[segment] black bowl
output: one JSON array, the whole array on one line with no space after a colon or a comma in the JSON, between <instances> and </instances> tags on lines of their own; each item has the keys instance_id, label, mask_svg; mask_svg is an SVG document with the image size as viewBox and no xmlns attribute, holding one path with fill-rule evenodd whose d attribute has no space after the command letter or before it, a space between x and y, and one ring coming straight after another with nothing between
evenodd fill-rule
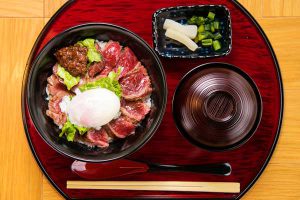
<instances>
[{"instance_id":1,"label":"black bowl","mask_svg":"<svg viewBox=\"0 0 300 200\"><path fill-rule=\"evenodd\" d=\"M190 142L202 148L213 151L222 151L234 149L240 146L250 139L255 132L260 122L262 113L262 100L258 88L252 79L244 72L237 67L224 63L207 63L195 68L186 74L179 84L175 92L173 100L173 115L178 129Z\"/></svg>"},{"instance_id":2,"label":"black bowl","mask_svg":"<svg viewBox=\"0 0 300 200\"><path fill-rule=\"evenodd\" d=\"M153 21L152 25L153 35L153 40L155 49L160 56L170 58L201 58L216 57L228 55L231 51L232 47L232 33L230 13L226 7L222 5L196 5L194 6L181 6L165 8L156 11L153 15ZM172 41L165 37L165 31L163 28L164 21L167 19L171 19L178 22L182 24L186 24L188 19L194 16L206 16L210 11L216 13L216 18L220 23L221 28L219 32L222 34L223 38L220 40L222 47L219 51L215 51L210 47L204 47L198 48L193 52L183 45L177 42Z\"/></svg>"},{"instance_id":3,"label":"black bowl","mask_svg":"<svg viewBox=\"0 0 300 200\"><path fill-rule=\"evenodd\" d=\"M102 162L117 159L129 155L143 146L153 135L160 124L165 110L167 97L167 90L165 74L161 62L155 53L145 41L135 34L124 28L110 24L96 23L86 24L73 27L59 34L50 41L41 51L34 62L30 70L26 87L26 96L30 115L37 130L47 144L57 151L62 154L78 160L92 162ZM113 142L107 149L91 148L78 143L67 142L65 139L58 137L60 130L46 114L47 104L45 87L47 83L47 77L52 74L52 67L57 62L53 54L58 49L65 46L71 45L87 37L91 37L103 41L114 40L119 41L121 45L130 47L146 68L151 79L153 88L152 97L152 108L150 113L136 130L136 134L130 136L122 140Z\"/></svg>"}]
</instances>

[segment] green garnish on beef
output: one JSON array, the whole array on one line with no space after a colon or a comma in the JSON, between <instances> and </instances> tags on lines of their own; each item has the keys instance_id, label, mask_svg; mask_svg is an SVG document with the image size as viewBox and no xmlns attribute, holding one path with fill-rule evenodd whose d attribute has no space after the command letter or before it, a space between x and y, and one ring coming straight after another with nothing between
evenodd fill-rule
<instances>
[{"instance_id":1,"label":"green garnish on beef","mask_svg":"<svg viewBox=\"0 0 300 200\"><path fill-rule=\"evenodd\" d=\"M59 136L60 137L62 137L64 135L66 136L67 140L72 142L73 140L74 142L75 135L77 131L80 135L81 135L85 134L88 130L88 128L79 126L72 124L68 119L67 121L62 128L62 130Z\"/></svg>"},{"instance_id":2,"label":"green garnish on beef","mask_svg":"<svg viewBox=\"0 0 300 200\"><path fill-rule=\"evenodd\" d=\"M102 57L100 53L97 50L95 46L95 39L92 39L88 38L82 41L78 41L77 44L79 44L81 46L87 47L88 49L87 55L89 63L102 61Z\"/></svg>"},{"instance_id":3,"label":"green garnish on beef","mask_svg":"<svg viewBox=\"0 0 300 200\"><path fill-rule=\"evenodd\" d=\"M61 78L62 78L65 85L66 85L68 90L69 90L74 86L78 84L80 80L80 77L79 76L77 77L72 76L68 71L67 72L65 68L64 68L59 65L58 66L57 71L57 75Z\"/></svg>"},{"instance_id":4,"label":"green garnish on beef","mask_svg":"<svg viewBox=\"0 0 300 200\"><path fill-rule=\"evenodd\" d=\"M119 76L121 72L121 68L118 68L118 72L117 73L112 71L109 73L107 77L104 77L92 82L89 82L79 87L80 91L83 92L87 90L98 88L105 88L113 92L119 97L121 97L122 93L121 85L119 84L118 79Z\"/></svg>"}]
</instances>

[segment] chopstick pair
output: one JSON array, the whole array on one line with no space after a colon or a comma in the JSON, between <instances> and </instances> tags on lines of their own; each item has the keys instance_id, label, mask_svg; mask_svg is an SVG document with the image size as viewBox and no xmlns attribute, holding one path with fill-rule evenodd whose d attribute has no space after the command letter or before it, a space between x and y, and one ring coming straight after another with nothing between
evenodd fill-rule
<instances>
[{"instance_id":1,"label":"chopstick pair","mask_svg":"<svg viewBox=\"0 0 300 200\"><path fill-rule=\"evenodd\" d=\"M175 181L67 181L67 189L91 189L114 190L137 190L160 191L175 191L198 192L206 192L227 193L240 193L240 183L232 182L197 182Z\"/></svg>"}]
</instances>

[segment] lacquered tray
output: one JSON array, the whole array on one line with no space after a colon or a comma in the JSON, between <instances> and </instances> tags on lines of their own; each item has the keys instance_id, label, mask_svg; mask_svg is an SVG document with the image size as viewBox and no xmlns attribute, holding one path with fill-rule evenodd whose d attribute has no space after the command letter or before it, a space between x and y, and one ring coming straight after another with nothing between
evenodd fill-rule
<instances>
[{"instance_id":1,"label":"lacquered tray","mask_svg":"<svg viewBox=\"0 0 300 200\"><path fill-rule=\"evenodd\" d=\"M165 198L174 199L179 198L183 199L200 198L237 199L244 195L260 176L267 164L274 150L279 135L283 111L283 90L279 66L271 46L267 38L260 27L250 14L237 1L219 0L148 0L144 1L132 0L99 1L89 0L78 0L76 1L68 1L50 20L40 34L30 54L24 76L22 102L23 120L29 144L40 167L53 186L66 198L76 199L109 198L119 199L124 198ZM66 180L81 180L78 176L71 171L70 166L73 160L63 156L56 152L43 141L34 127L28 112L24 94L26 79L32 63L39 52L47 42L57 34L72 26L89 22L101 22L112 23L126 28L136 33L153 46L152 33L152 14L160 8L183 5L197 5L199 4L219 4L224 5L230 10L232 25L232 52L227 56L218 58L202 59L175 59L161 58L167 76L168 92L168 100L166 112L158 130L150 141L140 150L129 157L136 160L166 164L198 164L222 162L230 162L233 171L230 176L222 176L176 172L151 172L115 178L110 180L149 180L200 181L206 181L241 182L241 190L240 194L173 192L145 191L121 191L97 190L76 190L66 189ZM237 66L249 74L259 88L263 103L262 120L255 134L246 144L234 150L223 152L210 152L199 148L189 143L176 129L171 110L174 91L180 80L188 71L197 66L208 62L226 62Z\"/></svg>"}]
</instances>

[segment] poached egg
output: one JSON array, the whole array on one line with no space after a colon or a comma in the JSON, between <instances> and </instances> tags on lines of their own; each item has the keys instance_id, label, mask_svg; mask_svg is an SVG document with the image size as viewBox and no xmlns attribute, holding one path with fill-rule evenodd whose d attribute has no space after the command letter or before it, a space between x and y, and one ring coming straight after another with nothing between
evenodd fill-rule
<instances>
[{"instance_id":1,"label":"poached egg","mask_svg":"<svg viewBox=\"0 0 300 200\"><path fill-rule=\"evenodd\" d=\"M98 89L93 89L80 93L73 97L68 106L67 112L69 119L71 123L76 125L89 128L93 128L99 130L102 126L106 124L116 117L119 113L120 109L120 100L118 96L113 92L107 89L103 88L96 88Z\"/></svg>"}]
</instances>

